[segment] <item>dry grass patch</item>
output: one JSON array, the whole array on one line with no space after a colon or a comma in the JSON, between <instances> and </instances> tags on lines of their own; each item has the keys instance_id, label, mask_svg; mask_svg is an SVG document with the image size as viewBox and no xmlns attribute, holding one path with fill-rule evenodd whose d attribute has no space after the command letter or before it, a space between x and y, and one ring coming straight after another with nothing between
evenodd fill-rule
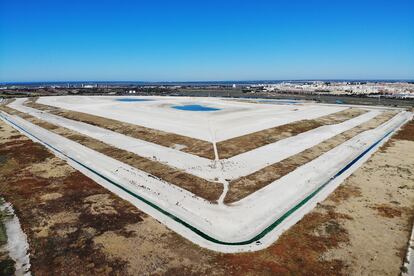
<instances>
[{"instance_id":1,"label":"dry grass patch","mask_svg":"<svg viewBox=\"0 0 414 276\"><path fill-rule=\"evenodd\" d=\"M341 275L343 270L344 264L342 260L336 259L326 260L320 257L327 251L349 242L347 230L342 226L342 220L348 220L349 217L336 212L330 208L327 211L322 205L318 209L307 215L298 223L292 227L281 236L276 243L264 250L258 252L237 254L231 254L222 256L219 260L221 264L230 265L236 275L255 275L259 272L260 275Z\"/></svg>"},{"instance_id":2,"label":"dry grass patch","mask_svg":"<svg viewBox=\"0 0 414 276\"><path fill-rule=\"evenodd\" d=\"M340 185L330 197L330 200L337 203L345 201L351 198L361 197L361 190L358 186L348 185Z\"/></svg>"},{"instance_id":3,"label":"dry grass patch","mask_svg":"<svg viewBox=\"0 0 414 276\"><path fill-rule=\"evenodd\" d=\"M402 129L397 132L397 134L392 138L399 140L403 140L414 141L414 120L410 120Z\"/></svg>"},{"instance_id":4,"label":"dry grass patch","mask_svg":"<svg viewBox=\"0 0 414 276\"><path fill-rule=\"evenodd\" d=\"M379 215L388 218L401 217L402 213L402 211L398 208L391 206L387 204L377 204L377 205L370 207L373 209L377 211Z\"/></svg>"},{"instance_id":5,"label":"dry grass patch","mask_svg":"<svg viewBox=\"0 0 414 276\"><path fill-rule=\"evenodd\" d=\"M109 194L96 194L85 198L84 200L85 206L90 214L95 215L103 213L104 214L111 214L109 215L117 214L117 212L113 207L113 200L110 196Z\"/></svg>"},{"instance_id":6,"label":"dry grass patch","mask_svg":"<svg viewBox=\"0 0 414 276\"><path fill-rule=\"evenodd\" d=\"M61 193L57 193L53 192L51 193L49 193L41 195L40 198L41 201L45 201L54 200L59 198L63 196Z\"/></svg>"},{"instance_id":7,"label":"dry grass patch","mask_svg":"<svg viewBox=\"0 0 414 276\"><path fill-rule=\"evenodd\" d=\"M66 169L59 168L58 165L61 164L65 164L65 162L57 157L52 157L54 158L49 158L42 162L38 163L35 164L28 169L33 175L44 178L54 178L54 177L58 178L69 174L75 171L76 170L71 167L67 166L63 167Z\"/></svg>"}]
</instances>

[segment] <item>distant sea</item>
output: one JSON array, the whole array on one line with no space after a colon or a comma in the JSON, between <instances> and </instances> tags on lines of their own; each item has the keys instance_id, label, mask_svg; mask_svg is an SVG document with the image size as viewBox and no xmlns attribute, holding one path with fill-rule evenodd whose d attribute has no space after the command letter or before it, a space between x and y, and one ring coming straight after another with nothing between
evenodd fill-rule
<instances>
[{"instance_id":1,"label":"distant sea","mask_svg":"<svg viewBox=\"0 0 414 276\"><path fill-rule=\"evenodd\" d=\"M177 86L204 86L219 85L230 86L234 84L239 85L267 84L271 84L285 82L294 82L299 83L315 81L336 82L414 82L414 80L399 80L391 79L393 80L380 79L382 80L369 79L365 80L361 79L317 79L295 80L256 80L240 81L236 80L220 81L188 81L178 82L174 81L166 82L159 82L137 81L51 81L39 82L41 81L33 82L0 82L0 85L7 86L54 86L52 85L60 86L64 86L68 85L73 86L78 86L92 84L104 85L111 86L131 86L154 85Z\"/></svg>"}]
</instances>

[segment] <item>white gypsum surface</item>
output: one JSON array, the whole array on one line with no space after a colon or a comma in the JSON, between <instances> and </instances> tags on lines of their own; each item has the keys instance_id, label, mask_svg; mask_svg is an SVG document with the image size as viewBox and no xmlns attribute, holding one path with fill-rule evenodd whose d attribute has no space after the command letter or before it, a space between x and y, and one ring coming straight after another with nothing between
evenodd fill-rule
<instances>
[{"instance_id":1,"label":"white gypsum surface","mask_svg":"<svg viewBox=\"0 0 414 276\"><path fill-rule=\"evenodd\" d=\"M6 116L11 121L27 130L42 141L51 145L130 190L147 199L210 236L222 241L235 242L246 240L255 236L321 184L327 181L334 173L338 171L370 145L374 143L386 133L395 129L411 117L409 112L401 112L392 119L375 129L360 134L278 180L238 202L229 206L211 204L175 186L149 176L145 173L51 132L41 128L15 116ZM196 233L186 234L189 230L168 218L163 221L166 225L201 245L214 248L209 242L201 241L199 237L195 237ZM147 212L155 217L159 217L158 211L147 208ZM218 246L224 251L235 250L227 247ZM278 227L283 229L283 223ZM295 212L290 216L296 216Z\"/></svg>"},{"instance_id":2,"label":"white gypsum surface","mask_svg":"<svg viewBox=\"0 0 414 276\"><path fill-rule=\"evenodd\" d=\"M258 108L257 104L227 101L214 98L165 97L125 97L129 99L143 99L151 100L137 103L131 102L127 103L116 101L119 97L98 96L100 97L86 96L82 97L76 96L42 97L38 98L39 103L74 111L86 113L142 126L212 142L212 130L214 133L215 143L265 129L285 124L305 118L312 119L347 109L343 106L326 106L322 108L316 105L310 104L291 106L262 105ZM199 104L223 109L215 112L196 112L177 110L170 107L185 104ZM209 126L208 121L210 121L213 131Z\"/></svg>"},{"instance_id":3,"label":"white gypsum surface","mask_svg":"<svg viewBox=\"0 0 414 276\"><path fill-rule=\"evenodd\" d=\"M210 181L217 179L224 179L231 180L248 175L269 165L280 161L313 146L318 144L323 141L370 120L382 112L379 110L373 110L349 120L338 124L322 126L295 136L287 138L265 146L257 148L252 150L227 159L223 159L218 162L213 161L177 150L123 135L112 131L88 124L68 119L22 105L26 100L22 98L15 101L8 106L22 112L27 113L38 118L57 125L73 130L118 148L126 150L149 159L157 161L179 169L191 174Z\"/></svg>"},{"instance_id":4,"label":"white gypsum surface","mask_svg":"<svg viewBox=\"0 0 414 276\"><path fill-rule=\"evenodd\" d=\"M15 263L15 275L24 275L26 276L31 275L30 270L29 246L26 235L23 231L19 220L14 211L13 207L11 203L5 202L0 201L0 210L6 213L11 216L4 219L4 224L6 232L7 237L6 248L10 257Z\"/></svg>"}]
</instances>

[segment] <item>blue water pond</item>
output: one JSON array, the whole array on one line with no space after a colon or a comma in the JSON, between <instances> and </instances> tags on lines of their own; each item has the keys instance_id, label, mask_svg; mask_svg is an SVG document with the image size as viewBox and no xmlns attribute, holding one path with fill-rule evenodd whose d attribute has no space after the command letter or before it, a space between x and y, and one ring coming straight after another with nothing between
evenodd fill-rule
<instances>
[{"instance_id":1,"label":"blue water pond","mask_svg":"<svg viewBox=\"0 0 414 276\"><path fill-rule=\"evenodd\" d=\"M116 99L116 101L125 102L137 102L150 101L154 101L151 99L145 99L129 98L118 98L120 99Z\"/></svg>"},{"instance_id":2,"label":"blue water pond","mask_svg":"<svg viewBox=\"0 0 414 276\"><path fill-rule=\"evenodd\" d=\"M217 111L221 109L217 108L214 108L201 105L184 105L180 106L172 106L172 108L180 110L189 111Z\"/></svg>"}]
</instances>

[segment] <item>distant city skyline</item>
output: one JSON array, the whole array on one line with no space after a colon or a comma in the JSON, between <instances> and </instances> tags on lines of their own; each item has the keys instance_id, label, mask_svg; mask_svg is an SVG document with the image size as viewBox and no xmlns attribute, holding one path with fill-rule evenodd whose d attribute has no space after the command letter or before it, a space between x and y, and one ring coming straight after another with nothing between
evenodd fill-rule
<instances>
[{"instance_id":1,"label":"distant city skyline","mask_svg":"<svg viewBox=\"0 0 414 276\"><path fill-rule=\"evenodd\" d=\"M144 1L86 0L60 1L44 0L34 1L12 0L0 0L0 82L113 81L176 82L209 81L296 80L375 80L414 80L414 1L403 0L391 1L355 1L300 0L288 1L179 1Z\"/></svg>"}]
</instances>

